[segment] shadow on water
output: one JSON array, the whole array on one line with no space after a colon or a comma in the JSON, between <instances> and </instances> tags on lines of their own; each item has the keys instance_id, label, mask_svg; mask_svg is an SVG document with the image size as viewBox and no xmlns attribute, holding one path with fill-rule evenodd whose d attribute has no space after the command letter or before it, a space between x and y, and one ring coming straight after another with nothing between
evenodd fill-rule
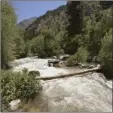
<instances>
[{"instance_id":1,"label":"shadow on water","mask_svg":"<svg viewBox=\"0 0 113 113\"><path fill-rule=\"evenodd\" d=\"M110 70L106 68L103 66L101 70L95 71L99 73L103 73L103 74L107 80L113 80L113 69Z\"/></svg>"}]
</instances>

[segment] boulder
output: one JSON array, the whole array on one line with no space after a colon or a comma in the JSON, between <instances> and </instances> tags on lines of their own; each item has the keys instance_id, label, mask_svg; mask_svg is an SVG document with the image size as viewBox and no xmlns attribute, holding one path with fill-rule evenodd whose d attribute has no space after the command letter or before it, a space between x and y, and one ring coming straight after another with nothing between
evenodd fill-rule
<instances>
[{"instance_id":1,"label":"boulder","mask_svg":"<svg viewBox=\"0 0 113 113\"><path fill-rule=\"evenodd\" d=\"M57 59L57 56L53 56L52 58Z\"/></svg>"},{"instance_id":2,"label":"boulder","mask_svg":"<svg viewBox=\"0 0 113 113\"><path fill-rule=\"evenodd\" d=\"M49 67L57 65L60 61L61 60L55 59L50 59L52 60L48 60L48 65Z\"/></svg>"},{"instance_id":3,"label":"boulder","mask_svg":"<svg viewBox=\"0 0 113 113\"><path fill-rule=\"evenodd\" d=\"M69 55L62 55L62 57L61 55L59 59L62 60L66 60L71 56Z\"/></svg>"},{"instance_id":4,"label":"boulder","mask_svg":"<svg viewBox=\"0 0 113 113\"><path fill-rule=\"evenodd\" d=\"M11 111L14 111L19 109L21 102L21 100L19 99L15 100L14 100L9 103Z\"/></svg>"},{"instance_id":5,"label":"boulder","mask_svg":"<svg viewBox=\"0 0 113 113\"><path fill-rule=\"evenodd\" d=\"M66 66L66 62L62 61L58 62L60 63L55 64L55 67L65 67Z\"/></svg>"},{"instance_id":6,"label":"boulder","mask_svg":"<svg viewBox=\"0 0 113 113\"><path fill-rule=\"evenodd\" d=\"M78 66L81 68L88 68L90 66L87 64L78 63Z\"/></svg>"},{"instance_id":7,"label":"boulder","mask_svg":"<svg viewBox=\"0 0 113 113\"><path fill-rule=\"evenodd\" d=\"M86 68L88 69L95 68L95 65L90 65Z\"/></svg>"},{"instance_id":8,"label":"boulder","mask_svg":"<svg viewBox=\"0 0 113 113\"><path fill-rule=\"evenodd\" d=\"M31 70L33 71L29 71L28 75L33 76L33 77L40 76L40 72L39 71Z\"/></svg>"}]
</instances>

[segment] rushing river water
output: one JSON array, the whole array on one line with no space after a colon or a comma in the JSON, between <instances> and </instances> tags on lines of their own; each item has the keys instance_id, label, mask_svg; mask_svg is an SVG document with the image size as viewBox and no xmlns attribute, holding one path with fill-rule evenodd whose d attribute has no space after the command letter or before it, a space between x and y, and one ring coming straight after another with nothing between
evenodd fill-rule
<instances>
[{"instance_id":1,"label":"rushing river water","mask_svg":"<svg viewBox=\"0 0 113 113\"><path fill-rule=\"evenodd\" d=\"M108 81L103 75L104 74L94 72L93 73L89 73L79 76L75 76L66 78L62 78L58 79L50 80L45 81L41 80L41 84L43 87L43 88L41 92L34 100L29 102L27 105L28 108L27 109L28 111L32 111L31 108L35 109L35 110L39 109L39 111L54 112L77 112L81 111L88 112L88 111L93 112L111 112L112 110L112 81ZM26 58L13 61L11 64L13 66L13 70L16 71L20 71L24 68L26 68L30 71L31 70L37 70L39 71L41 75L39 76L51 76L76 72L81 70L81 69L73 67L71 68L66 68L68 67L62 68L48 67L47 63L48 61L48 59L39 59L35 57L28 57L30 58Z\"/></svg>"}]
</instances>

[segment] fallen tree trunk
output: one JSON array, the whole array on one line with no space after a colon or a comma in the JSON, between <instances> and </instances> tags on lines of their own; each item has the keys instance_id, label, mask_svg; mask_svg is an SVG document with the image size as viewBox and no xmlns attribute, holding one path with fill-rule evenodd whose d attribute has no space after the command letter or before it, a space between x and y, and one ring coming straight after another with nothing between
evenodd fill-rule
<instances>
[{"instance_id":1,"label":"fallen tree trunk","mask_svg":"<svg viewBox=\"0 0 113 113\"><path fill-rule=\"evenodd\" d=\"M100 67L95 67L97 68L89 69L82 71L74 73L61 75L50 76L44 77L38 77L35 79L48 80L60 78L68 77L82 74L86 74L85 73L97 71L101 69Z\"/></svg>"}]
</instances>

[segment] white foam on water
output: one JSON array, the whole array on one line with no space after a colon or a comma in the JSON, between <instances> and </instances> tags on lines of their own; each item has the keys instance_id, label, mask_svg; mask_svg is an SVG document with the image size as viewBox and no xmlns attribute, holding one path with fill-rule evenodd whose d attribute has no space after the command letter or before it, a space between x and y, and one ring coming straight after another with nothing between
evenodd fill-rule
<instances>
[{"instance_id":1,"label":"white foam on water","mask_svg":"<svg viewBox=\"0 0 113 113\"><path fill-rule=\"evenodd\" d=\"M30 108L32 107L41 109L42 111L57 112L77 112L81 111L88 112L111 112L112 110L112 81L108 81L101 73L98 73L94 72L96 73L91 73L83 74L85 75L80 77L75 76L71 77L51 80L45 81L42 80L40 81L43 87L42 92L41 90L41 94L40 98L39 95L35 100L31 102L29 106ZM75 72L80 70L73 68L62 68L48 67L47 65L48 59L40 59L32 57L30 58L28 58L16 60L13 63L12 61L13 70L16 71L20 71L24 68L26 68L30 71L31 70L37 70L40 72L41 76L52 76L61 74L65 74ZM43 105L43 109L39 107Z\"/></svg>"}]
</instances>

